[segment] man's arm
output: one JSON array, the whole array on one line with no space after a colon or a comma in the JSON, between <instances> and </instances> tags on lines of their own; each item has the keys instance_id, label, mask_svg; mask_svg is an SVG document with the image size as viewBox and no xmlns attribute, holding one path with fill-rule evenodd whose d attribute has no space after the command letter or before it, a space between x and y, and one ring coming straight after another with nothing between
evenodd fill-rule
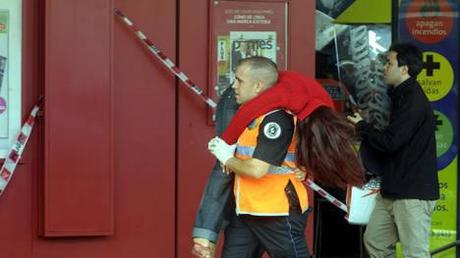
<instances>
[{"instance_id":1,"label":"man's arm","mask_svg":"<svg viewBox=\"0 0 460 258\"><path fill-rule=\"evenodd\" d=\"M260 178L266 175L271 165L264 161L254 158L243 160L238 158L234 157L229 159L225 165L227 169L228 169L238 175L247 176L255 178Z\"/></svg>"},{"instance_id":2,"label":"man's arm","mask_svg":"<svg viewBox=\"0 0 460 258\"><path fill-rule=\"evenodd\" d=\"M292 116L282 111L277 111L265 117L259 128L259 133L256 145L252 158L243 160L232 156L236 145L228 145L221 139L217 137L211 140L208 145L209 150L231 171L237 174L256 178L260 178L268 173L270 166L280 166L286 155L288 147L292 139L294 130L294 125Z\"/></svg>"},{"instance_id":3,"label":"man's arm","mask_svg":"<svg viewBox=\"0 0 460 258\"><path fill-rule=\"evenodd\" d=\"M390 153L395 151L406 144L410 140L414 133L423 121L425 112L423 106L416 103L411 99L407 99L399 108L398 110L392 110L389 126L383 130L377 130L370 124L364 121L358 114L354 114L354 116L348 116L348 119L352 122L356 124L359 133L366 142L375 149L381 152Z\"/></svg>"}]
</instances>

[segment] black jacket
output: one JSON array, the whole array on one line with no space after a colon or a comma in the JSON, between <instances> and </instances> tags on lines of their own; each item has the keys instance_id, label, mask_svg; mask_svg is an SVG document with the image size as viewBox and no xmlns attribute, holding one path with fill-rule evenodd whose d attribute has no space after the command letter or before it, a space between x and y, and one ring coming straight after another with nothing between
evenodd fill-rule
<instances>
[{"instance_id":1,"label":"black jacket","mask_svg":"<svg viewBox=\"0 0 460 258\"><path fill-rule=\"evenodd\" d=\"M398 86L390 90L389 94L392 101L392 110L388 127L382 131L375 130L370 124L362 121L358 123L357 127L360 134L366 144L381 154L384 161L382 174L381 193L384 198L434 200L439 199L439 192L436 157L435 125L435 118L429 101L415 78L409 78Z\"/></svg>"}]
</instances>

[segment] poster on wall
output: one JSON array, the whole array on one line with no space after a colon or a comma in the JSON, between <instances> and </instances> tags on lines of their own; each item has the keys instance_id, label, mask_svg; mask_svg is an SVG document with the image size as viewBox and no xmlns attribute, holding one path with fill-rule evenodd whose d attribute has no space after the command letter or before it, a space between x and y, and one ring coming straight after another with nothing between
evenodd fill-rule
<instances>
[{"instance_id":1,"label":"poster on wall","mask_svg":"<svg viewBox=\"0 0 460 258\"><path fill-rule=\"evenodd\" d=\"M217 82L215 90L216 90L215 94L218 98L221 94L232 82L237 65L242 59L253 56L263 56L269 58L277 64L277 32L273 31L231 31L228 36L219 36L217 40L217 63L218 67L217 72Z\"/></svg>"},{"instance_id":2,"label":"poster on wall","mask_svg":"<svg viewBox=\"0 0 460 258\"><path fill-rule=\"evenodd\" d=\"M211 15L210 30L211 46L209 76L209 93L214 100L218 100L219 97L225 89L230 86L234 78L234 72L239 61L244 58L252 56L264 56L277 63L280 69L286 69L287 60L286 49L287 4L280 2L233 1L213 1Z\"/></svg>"},{"instance_id":3,"label":"poster on wall","mask_svg":"<svg viewBox=\"0 0 460 258\"><path fill-rule=\"evenodd\" d=\"M20 132L21 100L21 32L22 9L21 5L22 1L16 0L2 0L0 3L0 159L4 159L16 136Z\"/></svg>"},{"instance_id":4,"label":"poster on wall","mask_svg":"<svg viewBox=\"0 0 460 258\"><path fill-rule=\"evenodd\" d=\"M276 32L270 31L252 31L246 32L230 31L230 43L231 59L230 57L231 69L227 72L234 73L239 62L242 59L253 56L264 56L269 58L276 63L276 44L277 46L276 37Z\"/></svg>"}]
</instances>

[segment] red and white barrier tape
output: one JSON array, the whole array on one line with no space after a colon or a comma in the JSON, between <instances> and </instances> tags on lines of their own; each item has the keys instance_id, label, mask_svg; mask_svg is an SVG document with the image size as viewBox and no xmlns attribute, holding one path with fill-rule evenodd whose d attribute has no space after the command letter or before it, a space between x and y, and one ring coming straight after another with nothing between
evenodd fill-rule
<instances>
[{"instance_id":1,"label":"red and white barrier tape","mask_svg":"<svg viewBox=\"0 0 460 258\"><path fill-rule=\"evenodd\" d=\"M216 103L211 99L205 95L203 90L194 83L164 54L147 38L143 32L138 29L130 19L119 10L115 8L115 13L135 34L141 41L153 54L156 57L168 68L168 70L178 77L179 79L183 81L186 86L195 93L212 108L216 108ZM309 179L304 183L313 190L317 192L326 199L333 204L347 213L347 206L331 195L324 190L319 186Z\"/></svg>"},{"instance_id":2,"label":"red and white barrier tape","mask_svg":"<svg viewBox=\"0 0 460 258\"><path fill-rule=\"evenodd\" d=\"M326 191L316 184L311 180L310 179L306 179L305 181L305 185L306 185L330 202L337 207L345 212L348 212L348 209L346 205L330 194L326 192Z\"/></svg>"},{"instance_id":3,"label":"red and white barrier tape","mask_svg":"<svg viewBox=\"0 0 460 258\"><path fill-rule=\"evenodd\" d=\"M10 149L2 167L0 170L0 195L2 194L10 181L13 175L17 165L21 157L25 147L30 137L35 121L36 116L39 110L39 105L35 105L17 137L16 141Z\"/></svg>"},{"instance_id":4,"label":"red and white barrier tape","mask_svg":"<svg viewBox=\"0 0 460 258\"><path fill-rule=\"evenodd\" d=\"M146 47L150 50L152 54L160 60L168 69L171 72L176 76L191 90L196 94L205 102L212 108L216 108L216 103L212 99L205 95L203 90L188 78L168 57L163 53L146 37L144 33L137 28L132 21L119 10L115 8L115 14L130 28Z\"/></svg>"}]
</instances>

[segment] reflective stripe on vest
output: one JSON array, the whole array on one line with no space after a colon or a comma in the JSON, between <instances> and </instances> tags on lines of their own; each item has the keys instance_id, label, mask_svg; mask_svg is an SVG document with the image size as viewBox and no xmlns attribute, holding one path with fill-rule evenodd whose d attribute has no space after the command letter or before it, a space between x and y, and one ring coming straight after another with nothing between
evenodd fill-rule
<instances>
[{"instance_id":1,"label":"reflective stripe on vest","mask_svg":"<svg viewBox=\"0 0 460 258\"><path fill-rule=\"evenodd\" d=\"M235 180L234 191L236 203L236 214L248 214L260 216L285 216L289 215L289 203L284 190L290 180L291 181L299 198L300 205L303 213L308 207L308 201L306 188L302 183L295 179L295 174L292 172L295 167L295 138L293 137L284 160L280 166L271 166L268 172L264 177L257 179L250 177L236 175ZM260 125L266 115L257 118L254 123L243 132L239 138L235 156L243 160L252 158L256 147L259 130Z\"/></svg>"},{"instance_id":2,"label":"reflective stripe on vest","mask_svg":"<svg viewBox=\"0 0 460 258\"><path fill-rule=\"evenodd\" d=\"M293 152L288 151L288 152L282 165L283 166L270 166L268 173L275 174L287 174L292 173L293 168L295 168L295 153ZM255 148L254 147L246 146L237 146L236 152L236 156L242 159L247 159L252 157L255 150Z\"/></svg>"}]
</instances>

